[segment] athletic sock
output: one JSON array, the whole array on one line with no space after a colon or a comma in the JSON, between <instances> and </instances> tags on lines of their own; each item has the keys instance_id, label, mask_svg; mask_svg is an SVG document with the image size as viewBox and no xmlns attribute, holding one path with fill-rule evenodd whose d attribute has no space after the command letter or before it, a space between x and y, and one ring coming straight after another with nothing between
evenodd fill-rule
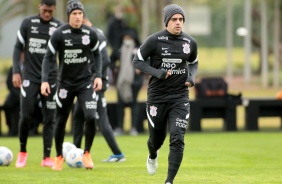
<instances>
[{"instance_id":1,"label":"athletic sock","mask_svg":"<svg viewBox=\"0 0 282 184\"><path fill-rule=\"evenodd\" d=\"M174 152L170 151L169 158L168 174L167 177L166 181L172 183L178 171L182 161L183 156L183 152Z\"/></svg>"}]
</instances>

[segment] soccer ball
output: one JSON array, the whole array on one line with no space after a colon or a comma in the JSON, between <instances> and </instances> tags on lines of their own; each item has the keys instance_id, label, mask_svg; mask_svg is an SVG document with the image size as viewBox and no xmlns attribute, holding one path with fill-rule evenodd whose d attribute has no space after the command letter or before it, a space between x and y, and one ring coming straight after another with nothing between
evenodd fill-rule
<instances>
[{"instance_id":1,"label":"soccer ball","mask_svg":"<svg viewBox=\"0 0 282 184\"><path fill-rule=\"evenodd\" d=\"M63 157L66 161L66 158L67 154L70 150L75 149L76 149L76 146L73 144L69 142L64 142L63 145L62 149Z\"/></svg>"},{"instance_id":2,"label":"soccer ball","mask_svg":"<svg viewBox=\"0 0 282 184\"><path fill-rule=\"evenodd\" d=\"M9 163L11 163L13 159L13 155L12 151L9 148L2 146L0 148L0 166L7 166L11 164Z\"/></svg>"},{"instance_id":3,"label":"soccer ball","mask_svg":"<svg viewBox=\"0 0 282 184\"><path fill-rule=\"evenodd\" d=\"M69 151L66 157L66 162L69 167L74 168L82 168L84 167L83 162L83 155L84 151L82 149L78 148L74 149L73 149Z\"/></svg>"}]
</instances>

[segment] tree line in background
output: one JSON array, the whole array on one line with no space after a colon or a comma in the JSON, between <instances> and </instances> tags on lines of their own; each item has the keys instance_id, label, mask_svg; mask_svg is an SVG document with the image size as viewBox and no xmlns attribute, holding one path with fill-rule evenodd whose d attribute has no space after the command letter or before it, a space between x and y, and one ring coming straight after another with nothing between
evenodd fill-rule
<instances>
[{"instance_id":1,"label":"tree line in background","mask_svg":"<svg viewBox=\"0 0 282 184\"><path fill-rule=\"evenodd\" d=\"M115 6L119 5L123 6L124 12L124 18L130 26L135 28L139 31L139 35L142 40L152 33L164 28L162 14L162 10L165 5L171 3L176 3L182 6L187 7L199 6L204 5L210 8L211 35L192 35L202 47L226 47L226 36L227 32L226 27L226 21L227 7L229 2L232 2L232 8L233 20L232 18L233 28L232 32L233 38L233 47L243 47L244 39L236 34L236 29L240 27L244 27L244 13L245 0L220 0L216 1L212 0L141 0L106 0L100 1L96 0L81 0L85 7L85 12L89 19L98 27L105 31L107 27L107 21L112 14ZM261 33L262 11L261 2L264 1L267 16L268 46L268 53L272 54L274 49L273 43L274 20L273 22L275 3L276 0L251 0L251 11L252 33L251 41L252 45L252 50L256 50L260 52L262 46ZM0 0L0 27L14 17L21 15L30 15L38 12L38 8L39 0L34 1L32 0ZM68 0L57 0L57 6L56 17L66 22L66 10L65 5ZM255 70L257 74L261 70L261 66ZM279 9L281 13L282 8L282 3L279 3ZM281 31L279 34L279 44L281 37ZM282 16L280 12L280 21ZM280 30L281 25L280 23L279 30Z\"/></svg>"},{"instance_id":2,"label":"tree line in background","mask_svg":"<svg viewBox=\"0 0 282 184\"><path fill-rule=\"evenodd\" d=\"M216 1L210 0L177 0L157 0L153 1L147 0L106 0L102 1L84 0L80 0L85 6L86 15L93 21L96 26L104 30L106 29L107 20L111 15L115 6L120 5L124 7L124 17L130 26L138 29L140 34L142 34L143 26L147 27L147 35L142 36L140 37L145 37L154 32L163 28L162 10L165 5L171 3L179 3L185 6L194 6L207 5L211 11L211 35L203 36L195 36L202 46L217 47L225 47L225 36L226 12L226 5L228 0L220 0ZM39 0L0 0L0 26L17 16L22 15L27 16L38 12L38 8ZM259 5L259 0L252 0L252 20L253 24L252 31L254 36L253 41L254 46L259 46L260 44L259 36L260 32L260 19L261 13ZM233 18L234 36L236 36L236 28L244 26L244 0L231 0L233 3ZM268 26L269 32L273 31L273 18L274 0L267 0ZM62 20L66 21L65 5L68 0L57 0L57 7L56 16ZM242 46L243 40L238 37L234 41L234 46ZM150 20L143 20L143 14L148 14ZM280 10L282 10L282 3L280 3ZM141 23L145 21L147 25Z\"/></svg>"}]
</instances>

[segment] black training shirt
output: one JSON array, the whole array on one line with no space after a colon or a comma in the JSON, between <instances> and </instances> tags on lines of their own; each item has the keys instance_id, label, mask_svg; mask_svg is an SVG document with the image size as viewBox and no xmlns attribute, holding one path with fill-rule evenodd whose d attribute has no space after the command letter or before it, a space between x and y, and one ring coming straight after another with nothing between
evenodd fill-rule
<instances>
[{"instance_id":1,"label":"black training shirt","mask_svg":"<svg viewBox=\"0 0 282 184\"><path fill-rule=\"evenodd\" d=\"M16 43L14 48L13 59L13 73L21 73L20 58L21 52L24 52L24 59L22 75L23 73L23 79L30 80L37 83L41 83L41 71L43 58L47 48L47 44L50 37L57 28L63 24L62 22L53 17L50 21L45 21L40 18L39 14L28 17L23 20L17 33L17 38ZM55 81L56 79L56 68L51 68L50 75L50 80ZM52 59L55 61L55 58Z\"/></svg>"},{"instance_id":2,"label":"black training shirt","mask_svg":"<svg viewBox=\"0 0 282 184\"><path fill-rule=\"evenodd\" d=\"M98 49L99 43L96 32L91 28L83 24L80 28L76 29L72 28L69 24L65 24L55 31L51 37L49 41L47 51L45 55L43 60L42 77L42 82L48 82L49 68L50 66L55 64L53 59L58 52L59 66L58 81L66 86L77 86L91 81L95 72L96 78L97 77L101 77L102 66L99 48ZM90 66L93 66L93 62L95 62L95 70Z\"/></svg>"},{"instance_id":3,"label":"black training shirt","mask_svg":"<svg viewBox=\"0 0 282 184\"><path fill-rule=\"evenodd\" d=\"M188 81L194 84L195 77L197 70L198 64L197 49L197 45L195 40L190 36L182 32L178 35L174 35L170 33L166 30L163 30L152 35L148 37L138 50L133 60L133 63L136 68L147 74L151 75L148 86L147 102L152 103L175 102L175 100L187 100L188 94L188 89L185 85L185 82ZM168 69L172 71L172 75L165 79L166 74ZM150 58L149 62L144 62L149 58Z\"/></svg>"}]
</instances>

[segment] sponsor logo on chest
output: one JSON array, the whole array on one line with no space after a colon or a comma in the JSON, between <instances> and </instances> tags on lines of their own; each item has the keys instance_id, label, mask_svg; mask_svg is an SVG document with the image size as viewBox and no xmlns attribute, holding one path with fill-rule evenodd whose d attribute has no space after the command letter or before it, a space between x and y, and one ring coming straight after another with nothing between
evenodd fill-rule
<instances>
[{"instance_id":1,"label":"sponsor logo on chest","mask_svg":"<svg viewBox=\"0 0 282 184\"><path fill-rule=\"evenodd\" d=\"M159 35L158 40L168 40L168 36L160 36Z\"/></svg>"},{"instance_id":2,"label":"sponsor logo on chest","mask_svg":"<svg viewBox=\"0 0 282 184\"><path fill-rule=\"evenodd\" d=\"M86 56L84 57L79 57L79 53L80 54L83 52L82 49L75 49L73 50L65 50L64 57L64 63L68 64L83 63L87 61L87 57Z\"/></svg>"},{"instance_id":3,"label":"sponsor logo on chest","mask_svg":"<svg viewBox=\"0 0 282 184\"><path fill-rule=\"evenodd\" d=\"M65 46L72 46L74 45L70 42L73 40L69 39L65 39Z\"/></svg>"},{"instance_id":4,"label":"sponsor logo on chest","mask_svg":"<svg viewBox=\"0 0 282 184\"><path fill-rule=\"evenodd\" d=\"M38 27L32 26L31 29L31 33L36 34L38 34L38 32L39 34Z\"/></svg>"}]
</instances>

